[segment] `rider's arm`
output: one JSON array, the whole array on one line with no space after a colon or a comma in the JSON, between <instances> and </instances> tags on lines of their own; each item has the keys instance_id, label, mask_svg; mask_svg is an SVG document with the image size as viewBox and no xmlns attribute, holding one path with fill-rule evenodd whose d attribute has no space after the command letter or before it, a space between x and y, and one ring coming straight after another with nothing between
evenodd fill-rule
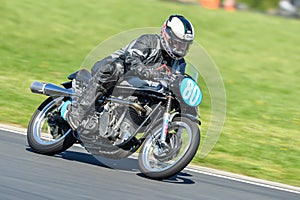
<instances>
[{"instance_id":1,"label":"rider's arm","mask_svg":"<svg viewBox=\"0 0 300 200\"><path fill-rule=\"evenodd\" d=\"M158 41L159 41L155 35L143 35L139 37L139 38L132 42L126 47L125 52L122 56L123 61L124 59L125 71L134 71L138 74L142 74L145 69L147 69L146 64L147 64L147 60L150 60L152 56L154 60L155 56L157 56L160 47Z\"/></svg>"}]
</instances>

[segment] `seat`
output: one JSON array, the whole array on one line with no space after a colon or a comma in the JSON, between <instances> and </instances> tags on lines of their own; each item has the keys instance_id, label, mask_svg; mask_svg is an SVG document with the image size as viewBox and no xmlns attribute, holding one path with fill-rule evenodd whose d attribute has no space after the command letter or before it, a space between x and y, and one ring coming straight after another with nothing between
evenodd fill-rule
<instances>
[{"instance_id":1,"label":"seat","mask_svg":"<svg viewBox=\"0 0 300 200\"><path fill-rule=\"evenodd\" d=\"M87 70L86 69L82 69L80 70L75 72L71 74L67 77L70 80L72 80L76 78L76 80L80 81L85 82L89 81L92 77L91 73Z\"/></svg>"}]
</instances>

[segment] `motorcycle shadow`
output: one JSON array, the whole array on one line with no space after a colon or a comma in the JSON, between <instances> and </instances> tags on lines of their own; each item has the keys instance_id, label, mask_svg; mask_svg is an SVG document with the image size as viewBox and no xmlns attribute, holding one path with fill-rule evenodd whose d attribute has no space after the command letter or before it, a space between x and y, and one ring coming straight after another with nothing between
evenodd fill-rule
<instances>
[{"instance_id":1,"label":"motorcycle shadow","mask_svg":"<svg viewBox=\"0 0 300 200\"><path fill-rule=\"evenodd\" d=\"M148 179L148 178L141 173L140 172L138 168L138 162L135 156L132 156L128 158L124 158L119 160L110 159L90 154L84 151L76 151L68 150L66 151L61 153L54 156L56 157L68 160L73 161L84 163L101 167L118 170L121 171L131 172L135 174L140 177ZM195 182L189 178L193 176L192 175L188 173L184 172L180 172L180 173L167 179L159 180L155 180L161 182L175 184L195 184Z\"/></svg>"},{"instance_id":2,"label":"motorcycle shadow","mask_svg":"<svg viewBox=\"0 0 300 200\"><path fill-rule=\"evenodd\" d=\"M192 177L192 175L185 172L181 172L167 179L157 180L153 180L155 181L167 183L174 184L195 184L195 182L189 178L186 177ZM145 175L141 173L137 173L137 175L141 177L149 179L145 176Z\"/></svg>"},{"instance_id":3,"label":"motorcycle shadow","mask_svg":"<svg viewBox=\"0 0 300 200\"><path fill-rule=\"evenodd\" d=\"M137 174L137 176L148 179L150 179L139 172L138 165L137 156L130 156L129 158L125 158L118 160L110 159L99 156L97 156L86 153L82 155L78 152L71 151L67 151L63 153L62 154L62 158L70 160L75 160L80 162L84 162L90 164L96 165L107 168L112 169L123 171L130 172ZM168 183L179 184L195 184L195 182L188 177L192 177L192 175L188 173L184 172L181 172L176 175L169 178L168 179L158 180L157 181Z\"/></svg>"},{"instance_id":4,"label":"motorcycle shadow","mask_svg":"<svg viewBox=\"0 0 300 200\"><path fill-rule=\"evenodd\" d=\"M54 156L64 159L72 161L80 162L84 163L98 166L106 168L119 170L122 171L132 172L137 173L138 171L139 173L137 160L133 158L125 158L118 160L110 159L99 156L93 155L86 152L81 152L69 150L66 151L61 153Z\"/></svg>"}]
</instances>

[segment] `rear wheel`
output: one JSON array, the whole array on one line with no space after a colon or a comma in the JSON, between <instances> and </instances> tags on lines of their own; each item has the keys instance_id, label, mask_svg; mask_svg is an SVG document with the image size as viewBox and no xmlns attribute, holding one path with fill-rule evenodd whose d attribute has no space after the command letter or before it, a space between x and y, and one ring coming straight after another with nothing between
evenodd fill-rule
<instances>
[{"instance_id":1,"label":"rear wheel","mask_svg":"<svg viewBox=\"0 0 300 200\"><path fill-rule=\"evenodd\" d=\"M29 123L27 131L27 140L29 145L35 152L43 154L51 155L59 153L64 151L73 145L77 141L73 135L73 131L70 127L66 121L64 121L60 115L60 111L59 109L63 102L63 97L55 98L50 97L44 101L41 105L34 113Z\"/></svg>"},{"instance_id":2,"label":"rear wheel","mask_svg":"<svg viewBox=\"0 0 300 200\"><path fill-rule=\"evenodd\" d=\"M165 143L160 143L160 136L162 128L162 123L160 123L154 128L152 132L145 140L143 144L142 148L140 152L138 161L141 172L146 176L155 179L163 179L168 178L178 173L186 167L190 162L193 158L197 151L200 141L200 131L198 125L187 118L183 117L176 117L173 121L169 127L167 138Z\"/></svg>"}]
</instances>

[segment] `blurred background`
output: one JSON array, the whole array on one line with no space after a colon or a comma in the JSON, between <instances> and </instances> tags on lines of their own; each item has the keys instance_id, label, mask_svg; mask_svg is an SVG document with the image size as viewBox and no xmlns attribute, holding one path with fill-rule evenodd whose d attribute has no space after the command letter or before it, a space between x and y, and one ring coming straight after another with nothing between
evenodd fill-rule
<instances>
[{"instance_id":1,"label":"blurred background","mask_svg":"<svg viewBox=\"0 0 300 200\"><path fill-rule=\"evenodd\" d=\"M299 18L299 11L300 1L298 0L176 0L178 1L176 2L189 3L198 3L203 7L209 9L217 9L221 8L228 11L241 10L248 10L260 12L263 12L267 14L275 15L279 15L285 17L292 17Z\"/></svg>"},{"instance_id":2,"label":"blurred background","mask_svg":"<svg viewBox=\"0 0 300 200\"><path fill-rule=\"evenodd\" d=\"M300 107L299 103L300 91L299 77L300 73L300 38L299 13L297 1L258 0L215 1L195 0L129 0L88 0L52 0L46 1L24 0L0 0L0 123L26 127L33 112L45 97L31 94L29 88L31 82L37 80L59 84L66 80L66 76L78 69L88 53L97 45L113 35L136 28L160 27L169 15L175 13L182 14L192 22L195 28L196 40L208 53L217 65L225 85L227 100L226 122L218 142L212 152L205 158L195 157L193 164L214 168L293 185L300 186L300 131ZM203 102L200 106L202 121L201 132L205 135L210 117L210 96L206 92Z\"/></svg>"}]
</instances>

